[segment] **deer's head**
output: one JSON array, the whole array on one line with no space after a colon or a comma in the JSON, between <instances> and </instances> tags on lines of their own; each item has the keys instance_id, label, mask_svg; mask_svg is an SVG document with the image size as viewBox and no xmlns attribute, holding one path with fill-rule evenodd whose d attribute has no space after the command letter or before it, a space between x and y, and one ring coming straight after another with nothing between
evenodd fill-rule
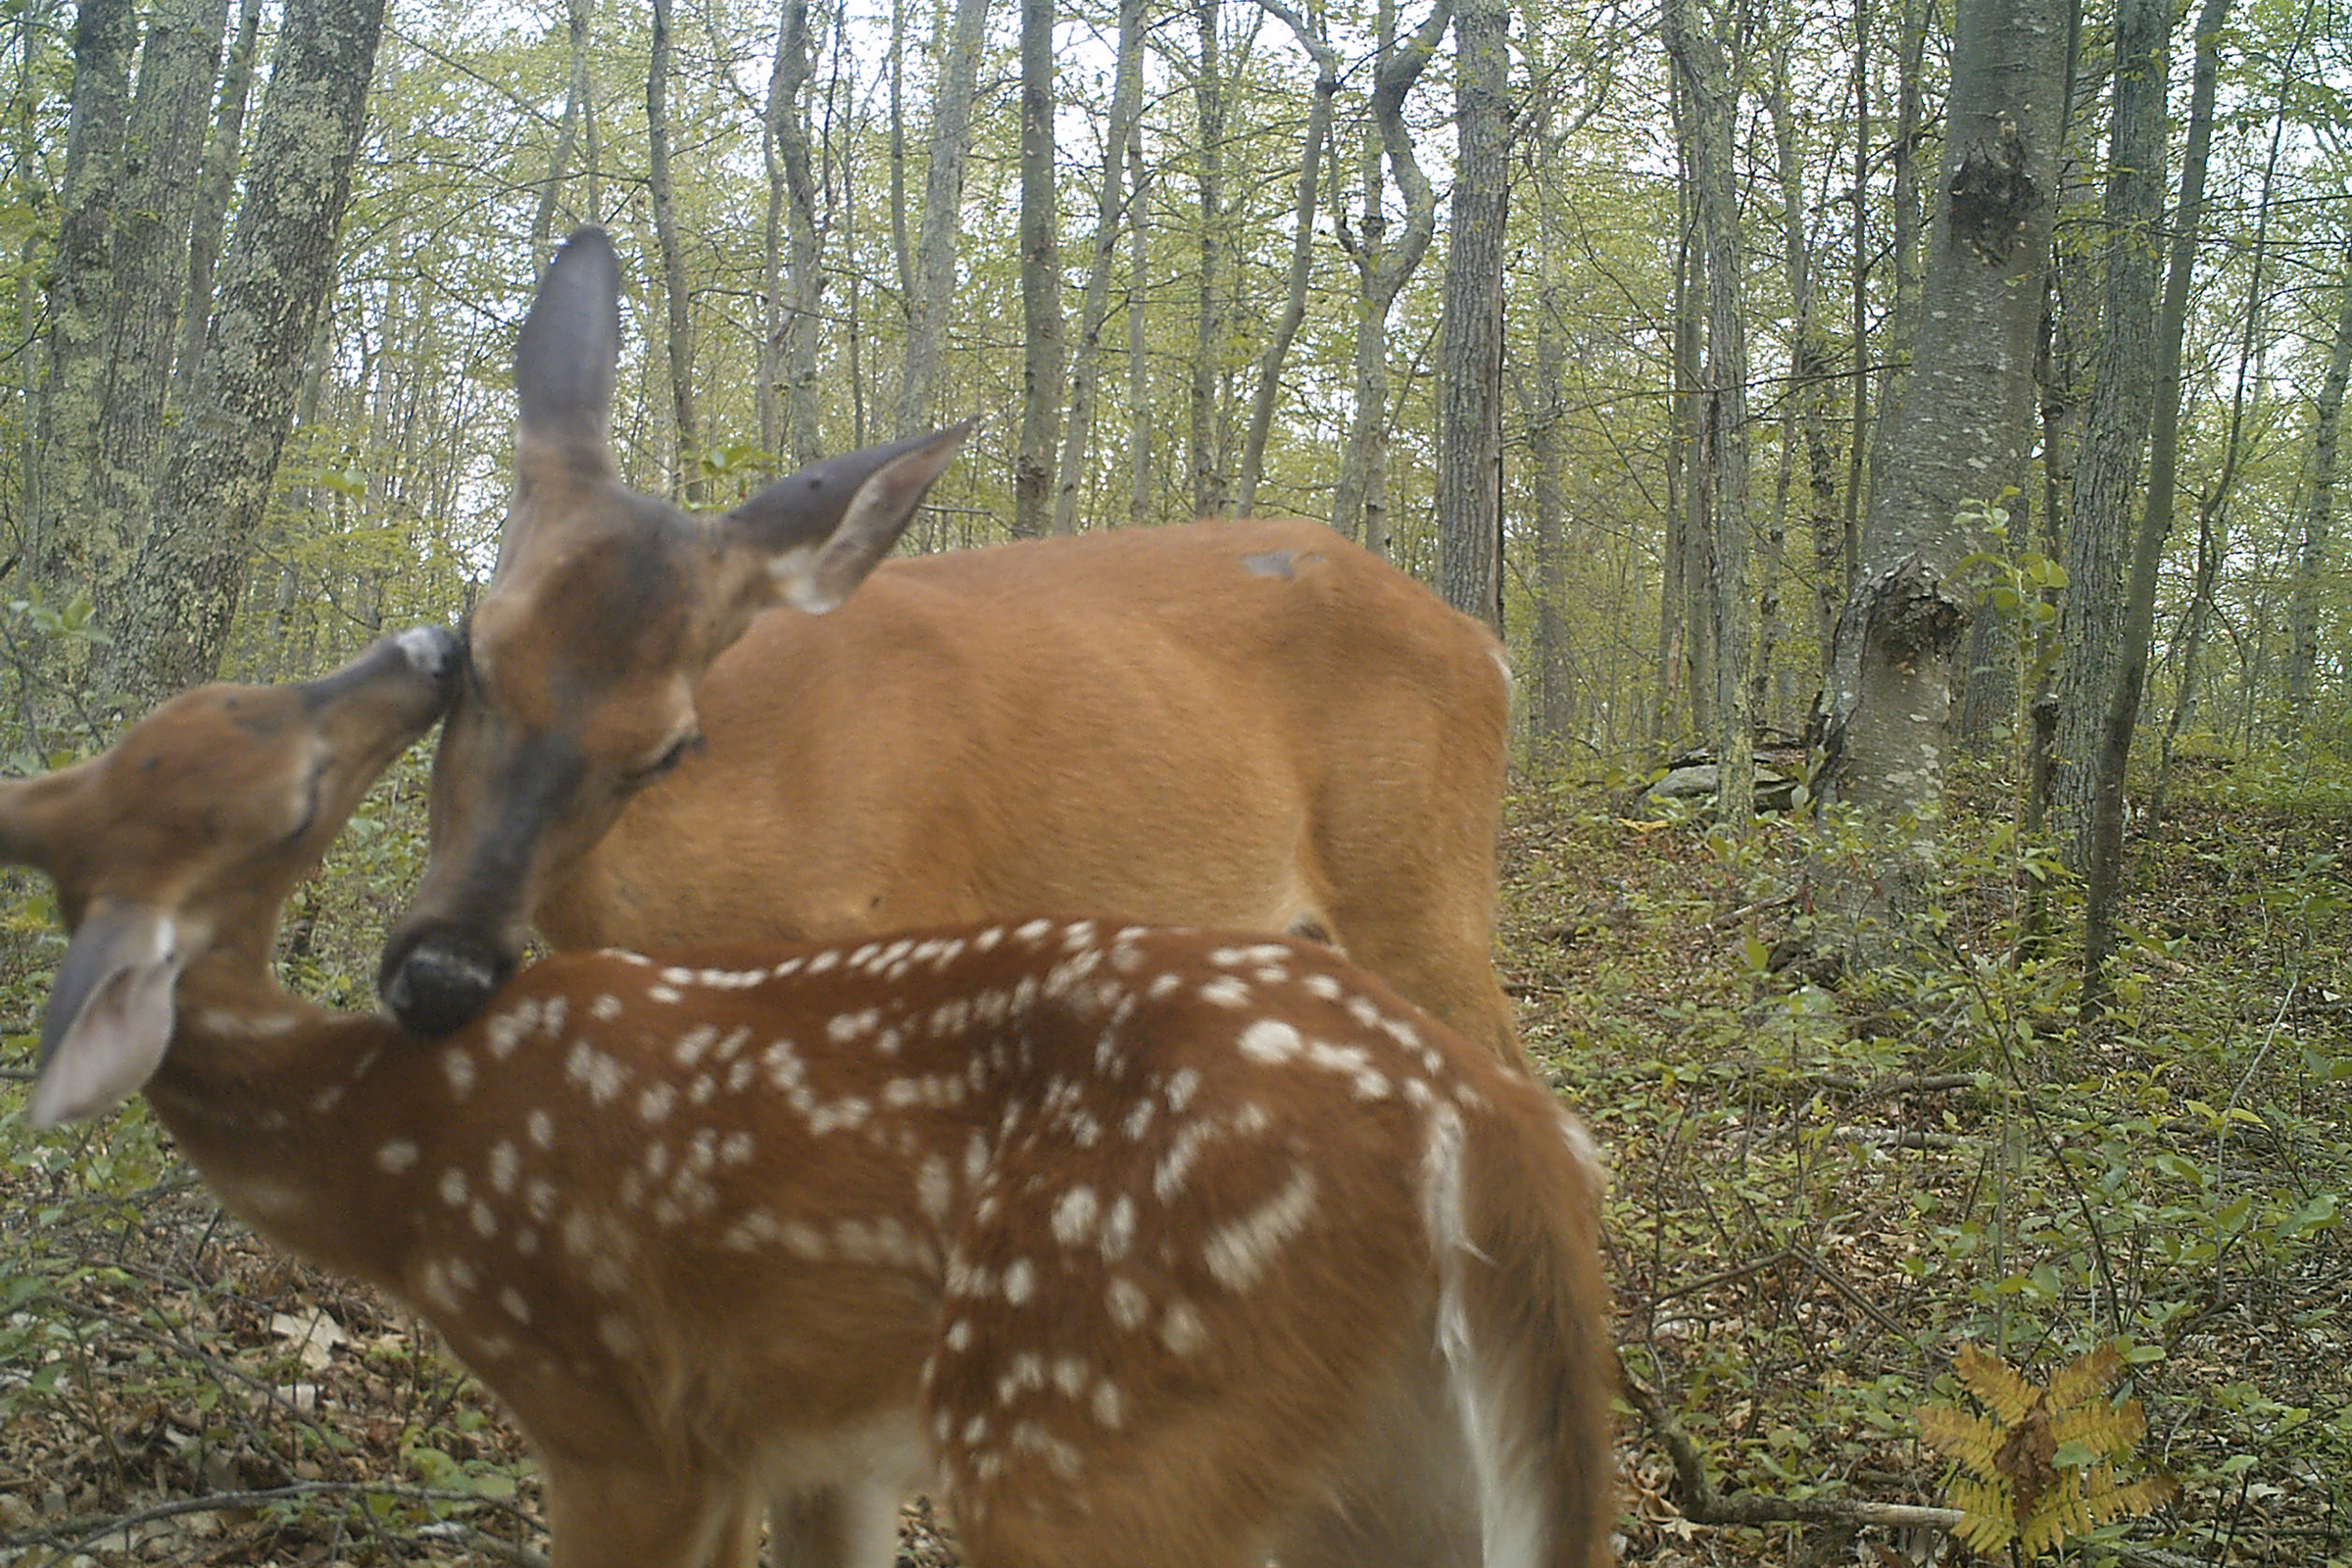
<instances>
[{"instance_id":1,"label":"deer's head","mask_svg":"<svg viewBox=\"0 0 2352 1568\"><path fill-rule=\"evenodd\" d=\"M44 1016L29 1118L38 1127L99 1113L138 1090L160 1065L172 1034L176 979L197 963L223 958L264 974L279 911L295 884L311 871L381 770L440 715L454 688L458 645L450 632L429 627L385 638L341 670L316 680L283 686L210 685L172 698L95 759L37 779L0 782L0 858L43 870L53 878L72 938Z\"/></svg>"},{"instance_id":2,"label":"deer's head","mask_svg":"<svg viewBox=\"0 0 2352 1568\"><path fill-rule=\"evenodd\" d=\"M967 432L966 425L832 459L778 481L725 514L698 516L621 485L612 457L609 431L617 350L617 259L602 230L580 229L557 254L517 342L518 474L493 579L469 625L466 674L435 762L430 861L410 912L388 941L378 981L385 1002L408 1027L439 1035L464 1024L514 968L546 889L598 842L635 793L686 760L700 740L694 685L759 612L778 603L814 614L836 608L892 548Z\"/></svg>"}]
</instances>

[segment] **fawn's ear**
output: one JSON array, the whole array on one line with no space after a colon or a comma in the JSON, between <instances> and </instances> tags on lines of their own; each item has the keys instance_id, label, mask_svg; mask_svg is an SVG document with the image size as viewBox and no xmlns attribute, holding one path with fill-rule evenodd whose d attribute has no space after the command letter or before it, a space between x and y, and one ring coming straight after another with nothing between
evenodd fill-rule
<instances>
[{"instance_id":1,"label":"fawn's ear","mask_svg":"<svg viewBox=\"0 0 2352 1568\"><path fill-rule=\"evenodd\" d=\"M0 779L0 863L50 868L47 854L53 825L67 818L74 796L86 775L86 764L28 779Z\"/></svg>"},{"instance_id":2,"label":"fawn's ear","mask_svg":"<svg viewBox=\"0 0 2352 1568\"><path fill-rule=\"evenodd\" d=\"M173 987L182 964L172 918L153 906L101 900L91 906L70 944L45 1013L27 1121L42 1129L103 1113L141 1088L159 1067L172 1038L174 1018Z\"/></svg>"}]
</instances>

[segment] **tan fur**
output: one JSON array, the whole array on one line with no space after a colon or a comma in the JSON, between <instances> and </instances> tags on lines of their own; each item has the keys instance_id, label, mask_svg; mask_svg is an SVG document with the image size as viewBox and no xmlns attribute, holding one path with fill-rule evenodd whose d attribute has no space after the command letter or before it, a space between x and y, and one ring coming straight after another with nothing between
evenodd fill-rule
<instances>
[{"instance_id":1,"label":"tan fur","mask_svg":"<svg viewBox=\"0 0 2352 1568\"><path fill-rule=\"evenodd\" d=\"M518 468L497 570L470 625L472 674L446 727L436 766L432 857L409 913L386 947L384 995L404 1021L436 1033L465 1019L518 956L533 925L559 947L764 939L819 940L1051 908L1324 937L1505 1061L1523 1062L1512 1008L1492 970L1494 849L1507 752L1509 686L1496 638L1388 563L1311 521L1251 519L1130 529L885 562L968 426L847 454L779 480L724 515L694 516L620 485L608 449L618 261L604 234L575 233L553 262L517 343Z\"/></svg>"},{"instance_id":2,"label":"tan fur","mask_svg":"<svg viewBox=\"0 0 2352 1568\"><path fill-rule=\"evenodd\" d=\"M975 1566L1042 1562L1255 1568L1280 1548L1301 1563L1472 1563L1478 1527L1458 1419L1463 1384L1441 1321L1456 1299L1470 1349L1525 1406L1501 1411L1500 1440L1533 1452L1542 1562L1587 1568L1608 1552L1607 1354L1596 1238L1599 1175L1546 1093L1319 944L1041 917L839 944L558 956L518 976L471 1026L433 1044L279 992L251 935L203 940L185 955L177 1033L148 1093L187 1154L227 1201L277 1241L410 1298L515 1413L542 1459L560 1567L748 1561L752 1521L770 1497L820 1497L820 1558L866 1561L903 1491L936 1487ZM197 704L134 731L123 747L181 760L159 772L94 765L23 830L0 799L0 843L38 842L76 909L96 885L132 886L190 934L221 930L213 900L267 928L372 770L344 766L315 824L291 841L277 813L211 802L297 801L322 755L383 743L329 739L335 709L263 734ZM133 812L220 830L119 853L98 831Z\"/></svg>"}]
</instances>

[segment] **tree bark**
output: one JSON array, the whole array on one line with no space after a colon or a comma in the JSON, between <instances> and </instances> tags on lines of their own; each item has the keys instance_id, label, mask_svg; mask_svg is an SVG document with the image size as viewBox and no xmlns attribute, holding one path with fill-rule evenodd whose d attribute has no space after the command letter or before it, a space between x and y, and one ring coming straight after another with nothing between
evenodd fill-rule
<instances>
[{"instance_id":1,"label":"tree bark","mask_svg":"<svg viewBox=\"0 0 2352 1568\"><path fill-rule=\"evenodd\" d=\"M2318 655L2319 601L2332 559L2332 510L2339 446L2340 416L2352 368L2352 256L2348 256L2330 360L2312 411L2312 452L2310 475L2300 518L2300 537L2289 617L2291 640L2284 676L2290 719L2299 725L2313 716L2314 674Z\"/></svg>"},{"instance_id":2,"label":"tree bark","mask_svg":"<svg viewBox=\"0 0 2352 1568\"><path fill-rule=\"evenodd\" d=\"M106 674L132 710L217 674L314 336L334 280L337 233L365 122L366 97L381 28L384 0L288 0L261 108L248 179L225 255L220 298L187 408L172 434L155 510L125 593Z\"/></svg>"},{"instance_id":3,"label":"tree bark","mask_svg":"<svg viewBox=\"0 0 2352 1568\"><path fill-rule=\"evenodd\" d=\"M1306 297L1313 257L1314 223L1320 201L1318 183L1332 125L1339 85L1339 57L1308 21L1281 0L1257 0L1262 8L1287 24L1315 64L1316 77L1298 168L1293 246L1283 307L1261 354L1235 499L1236 513L1246 515L1253 512L1285 362L1306 311Z\"/></svg>"},{"instance_id":4,"label":"tree bark","mask_svg":"<svg viewBox=\"0 0 2352 1568\"><path fill-rule=\"evenodd\" d=\"M2158 572L2172 526L2176 499L2182 344L2213 126L2220 37L2230 0L2203 0L2196 24L2192 94L2179 202L2174 216L2164 296L2155 322L2147 498L2132 555L2113 687L2106 697L2089 781L2089 836L2085 872L2085 941L2082 1014L2087 1017L2110 1001L2108 964L2115 951L2123 865L2123 798L2126 772L2144 689L2151 645ZM2162 82L2169 67L2168 46L2151 63ZM2165 21L2169 46L2169 7L2158 8Z\"/></svg>"},{"instance_id":5,"label":"tree bark","mask_svg":"<svg viewBox=\"0 0 2352 1568\"><path fill-rule=\"evenodd\" d=\"M1921 333L1890 440L1888 466L1877 475L1865 522L1863 564L1839 621L1831 688L1825 693L1820 799L1853 806L1886 846L1878 876L1843 890L1849 908L1866 919L1857 940L1883 947L1890 934L1868 921L1914 908L1933 882L1954 660L1975 598L1959 576L1962 561L1983 543L1982 527L1963 510L2022 468L2033 422L2033 380L2041 293L2054 218L2067 22L2067 0L1960 0L1955 17L1946 146L1923 287Z\"/></svg>"},{"instance_id":6,"label":"tree bark","mask_svg":"<svg viewBox=\"0 0 2352 1568\"><path fill-rule=\"evenodd\" d=\"M1365 144L1362 151L1363 212L1360 223L1350 228L1344 211L1335 214L1335 231L1354 266L1357 279L1356 333L1353 349L1353 404L1334 504L1333 526L1385 558L1392 548L1388 496L1388 323L1399 292L1421 263L1435 230L1436 199L1403 120L1402 109L1451 21L1451 0L1437 0L1423 25L1400 48L1396 39L1396 0L1379 0L1376 19L1378 40ZM1384 166L1405 207L1402 229L1390 241L1384 195Z\"/></svg>"},{"instance_id":7,"label":"tree bark","mask_svg":"<svg viewBox=\"0 0 2352 1568\"><path fill-rule=\"evenodd\" d=\"M27 551L34 582L52 594L69 595L88 582L74 522L84 513L95 478L95 446L106 373L106 337L116 205L122 174L122 138L131 101L130 69L138 44L137 10L128 0L82 0L73 38L74 70L60 225L47 309L46 376L41 393L28 510Z\"/></svg>"},{"instance_id":8,"label":"tree bark","mask_svg":"<svg viewBox=\"0 0 2352 1568\"><path fill-rule=\"evenodd\" d=\"M235 37L222 72L216 122L205 153L189 238L189 270L178 344L173 357L172 400L183 404L190 391L213 303L213 280L242 147L243 122L251 90L261 9L260 0L242 0Z\"/></svg>"},{"instance_id":9,"label":"tree bark","mask_svg":"<svg viewBox=\"0 0 2352 1568\"><path fill-rule=\"evenodd\" d=\"M73 527L80 542L80 573L95 601L111 599L133 559L152 500L163 447L170 362L182 329L182 289L187 279L194 196L226 17L225 0L172 0L152 12L122 151L122 175L114 227L106 376L93 455L94 472Z\"/></svg>"},{"instance_id":10,"label":"tree bark","mask_svg":"<svg viewBox=\"0 0 2352 1568\"><path fill-rule=\"evenodd\" d=\"M1035 537L1048 531L1061 402L1064 397L1054 125L1054 0L1020 0L1020 220L1021 291L1024 330L1022 419L1013 474L1013 536Z\"/></svg>"},{"instance_id":11,"label":"tree bark","mask_svg":"<svg viewBox=\"0 0 2352 1568\"><path fill-rule=\"evenodd\" d=\"M1053 523L1054 533L1076 533L1078 498L1084 485L1102 369L1101 333L1108 313L1112 268L1125 216L1129 145L1140 123L1143 86L1142 63L1145 23L1143 0L1120 0L1112 99L1104 138L1094 233L1070 377L1070 402L1064 425Z\"/></svg>"},{"instance_id":12,"label":"tree bark","mask_svg":"<svg viewBox=\"0 0 2352 1568\"><path fill-rule=\"evenodd\" d=\"M954 301L956 249L971 112L975 94L989 0L956 0L949 35L944 41L934 101L924 200L909 306L910 314L897 433L904 437L928 429L936 423L949 315Z\"/></svg>"},{"instance_id":13,"label":"tree bark","mask_svg":"<svg viewBox=\"0 0 2352 1568\"><path fill-rule=\"evenodd\" d=\"M1500 396L1503 252L1507 196L1507 0L1458 0L1455 8L1457 158L1441 321L1436 490L1440 591L1447 603L1501 632Z\"/></svg>"},{"instance_id":14,"label":"tree bark","mask_svg":"<svg viewBox=\"0 0 2352 1568\"><path fill-rule=\"evenodd\" d=\"M1220 43L1220 0L1198 0L1195 7L1200 40L1196 101L1198 122L1197 173L1200 259L1198 268L1195 352L1191 368L1188 441L1195 514L1204 517L1226 510L1222 407L1228 309L1222 266L1226 247L1223 179L1225 118L1223 68Z\"/></svg>"},{"instance_id":15,"label":"tree bark","mask_svg":"<svg viewBox=\"0 0 2352 1568\"><path fill-rule=\"evenodd\" d=\"M797 468L820 457L817 415L816 315L825 285L804 92L812 74L806 0L785 0L763 117L763 142L769 186L764 238L765 315L758 405L763 448L787 455Z\"/></svg>"},{"instance_id":16,"label":"tree bark","mask_svg":"<svg viewBox=\"0 0 2352 1568\"><path fill-rule=\"evenodd\" d=\"M570 176L572 160L583 133L592 89L589 72L590 0L566 0L566 25L568 70L565 102L547 174L534 210L529 252L532 267L542 266L550 251L564 184Z\"/></svg>"},{"instance_id":17,"label":"tree bark","mask_svg":"<svg viewBox=\"0 0 2352 1568\"><path fill-rule=\"evenodd\" d=\"M1150 169L1145 159L1140 115L1130 133L1128 156L1130 190L1130 276L1127 307L1130 431L1129 521L1138 525L1153 520L1153 426L1147 325L1150 307Z\"/></svg>"},{"instance_id":18,"label":"tree bark","mask_svg":"<svg viewBox=\"0 0 2352 1568\"><path fill-rule=\"evenodd\" d=\"M691 291L674 212L667 101L671 47L671 0L653 0L651 48L646 92L649 150L648 189L662 267L665 306L665 345L670 384L675 448L670 489L691 507L704 504L708 487L702 472L703 444L695 389L694 348L691 327Z\"/></svg>"},{"instance_id":19,"label":"tree bark","mask_svg":"<svg viewBox=\"0 0 2352 1568\"><path fill-rule=\"evenodd\" d=\"M2119 676L2132 520L2154 402L2155 316L2160 225L2165 192L2165 103L2170 55L2170 6L2161 0L2119 0L2108 178L2102 212L2105 274L2093 390L2077 474L2065 559L2068 587L2061 599L2055 801L2061 849L2075 868L2087 871L2098 751L2103 721Z\"/></svg>"},{"instance_id":20,"label":"tree bark","mask_svg":"<svg viewBox=\"0 0 2352 1568\"><path fill-rule=\"evenodd\" d=\"M1746 372L1742 272L1736 205L1735 134L1736 98L1722 45L1700 24L1696 0L1667 0L1663 15L1667 45L1690 111L1688 136L1693 202L1705 282L1705 362L1698 392L1698 464L1702 476L1715 667L1713 742L1718 763L1717 820L1734 833L1743 832L1753 817L1752 712L1749 680L1753 615L1745 390Z\"/></svg>"}]
</instances>

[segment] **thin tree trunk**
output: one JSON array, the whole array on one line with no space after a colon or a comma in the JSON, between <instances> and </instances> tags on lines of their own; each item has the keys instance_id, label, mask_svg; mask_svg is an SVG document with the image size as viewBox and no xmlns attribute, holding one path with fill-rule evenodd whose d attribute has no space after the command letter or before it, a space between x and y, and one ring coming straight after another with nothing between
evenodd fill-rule
<instances>
[{"instance_id":1,"label":"thin tree trunk","mask_svg":"<svg viewBox=\"0 0 2352 1568\"><path fill-rule=\"evenodd\" d=\"M1501 632L1500 402L1503 252L1507 196L1507 0L1457 0L1455 16L1457 158L1441 321L1436 490L1440 591L1447 603Z\"/></svg>"},{"instance_id":2,"label":"thin tree trunk","mask_svg":"<svg viewBox=\"0 0 2352 1568\"><path fill-rule=\"evenodd\" d=\"M2078 471L2065 563L2068 586L2060 602L2056 803L2061 849L2078 870L2088 870L2097 762L2104 718L2116 690L2123 648L2132 518L2153 410L2158 240L2165 190L2165 101L2170 60L2170 7L2161 0L2118 0L2113 125L2103 219L2106 273L2093 393Z\"/></svg>"},{"instance_id":3,"label":"thin tree trunk","mask_svg":"<svg viewBox=\"0 0 2352 1568\"><path fill-rule=\"evenodd\" d=\"M1152 493L1153 464L1153 425L1147 331L1150 297L1150 172L1145 158L1140 118L1130 132L1128 162L1130 184L1130 279L1127 302L1130 430L1129 521L1138 525L1152 521L1155 511Z\"/></svg>"},{"instance_id":4,"label":"thin tree trunk","mask_svg":"<svg viewBox=\"0 0 2352 1568\"><path fill-rule=\"evenodd\" d=\"M47 373L41 394L28 511L27 550L33 581L54 594L70 594L87 583L75 522L84 514L95 477L95 447L106 373L106 331L112 285L113 231L121 180L122 138L131 103L130 69L138 43L137 9L129 0L82 0L73 38L74 68L62 209L47 314Z\"/></svg>"},{"instance_id":5,"label":"thin tree trunk","mask_svg":"<svg viewBox=\"0 0 2352 1568\"><path fill-rule=\"evenodd\" d=\"M764 249L766 314L759 403L762 445L771 452L786 452L795 466L805 466L820 457L817 414L816 313L825 288L804 92L811 74L807 0L786 0L762 122L769 189Z\"/></svg>"},{"instance_id":6,"label":"thin tree trunk","mask_svg":"<svg viewBox=\"0 0 2352 1568\"><path fill-rule=\"evenodd\" d=\"M2289 617L2291 640L2285 675L2288 711L2295 724L2307 723L2312 716L2321 591L2332 559L2332 508L2339 445L2340 416L2352 368L2352 257L2348 255L2333 347L2319 395L2313 406L2311 471L2300 519L2301 532Z\"/></svg>"},{"instance_id":7,"label":"thin tree trunk","mask_svg":"<svg viewBox=\"0 0 2352 1568\"><path fill-rule=\"evenodd\" d=\"M1879 423L1871 442L1872 474L1882 471L1893 417L1901 406L1902 386L1918 333L1921 292L1920 250L1922 204L1918 157L1924 115L1923 68L1929 14L1929 0L1898 0L1896 121L1888 155L1893 180L1889 199L1888 261L1892 277L1892 300L1884 339L1886 363L1878 392Z\"/></svg>"},{"instance_id":8,"label":"thin tree trunk","mask_svg":"<svg viewBox=\"0 0 2352 1568\"><path fill-rule=\"evenodd\" d=\"M249 176L224 256L221 289L187 412L174 430L155 512L129 581L107 673L133 710L217 674L308 356L335 278L336 237L366 119L366 97L381 28L384 0L288 0L258 122Z\"/></svg>"},{"instance_id":9,"label":"thin tree trunk","mask_svg":"<svg viewBox=\"0 0 2352 1568\"><path fill-rule=\"evenodd\" d=\"M691 318L691 291L674 212L667 101L671 46L671 0L653 0L651 48L646 92L649 149L648 192L662 260L665 302L665 339L675 441L670 489L692 507L704 504L708 487L702 471L703 445L695 390L695 372Z\"/></svg>"},{"instance_id":10,"label":"thin tree trunk","mask_svg":"<svg viewBox=\"0 0 2352 1568\"><path fill-rule=\"evenodd\" d=\"M242 127L253 79L261 6L259 0L242 0L236 34L223 69L215 125L205 153L190 231L188 279L177 347L173 356L172 401L183 404L190 391L213 303L213 281L242 146Z\"/></svg>"},{"instance_id":11,"label":"thin tree trunk","mask_svg":"<svg viewBox=\"0 0 2352 1568\"><path fill-rule=\"evenodd\" d=\"M1070 378L1069 407L1063 428L1053 526L1059 535L1077 532L1077 500L1084 485L1101 375L1101 333L1108 313L1112 268L1121 234L1129 144L1140 122L1143 83L1142 61L1145 24L1144 0L1120 0L1112 99L1105 130L1094 234Z\"/></svg>"},{"instance_id":12,"label":"thin tree trunk","mask_svg":"<svg viewBox=\"0 0 2352 1568\"><path fill-rule=\"evenodd\" d=\"M2178 206L2174 217L2165 291L2154 328L2153 402L2146 506L2133 546L2113 689L2108 693L2091 772L2089 852L2085 868L2085 939L2082 1015L2087 1017L2110 1001L2108 965L2117 944L2116 916L2123 877L2123 792L2149 662L2159 566L2171 531L2176 499L2183 337L2212 133L2221 36L2230 0L2204 0L2196 22L2192 95ZM2149 63L2163 79L2169 47ZM2139 58L2119 51L2119 60Z\"/></svg>"},{"instance_id":13,"label":"thin tree trunk","mask_svg":"<svg viewBox=\"0 0 2352 1568\"><path fill-rule=\"evenodd\" d=\"M936 422L949 317L954 301L956 265L965 163L969 152L969 124L976 87L989 0L956 0L950 34L944 41L935 95L923 211L915 266L898 428L902 437L928 429Z\"/></svg>"},{"instance_id":14,"label":"thin tree trunk","mask_svg":"<svg viewBox=\"0 0 2352 1568\"><path fill-rule=\"evenodd\" d=\"M582 134L591 88L588 54L590 30L589 0L566 0L566 24L568 71L565 102L548 171L534 211L529 253L534 267L543 265L551 245L564 183L569 178L574 155Z\"/></svg>"},{"instance_id":15,"label":"thin tree trunk","mask_svg":"<svg viewBox=\"0 0 2352 1568\"><path fill-rule=\"evenodd\" d=\"M1744 832L1753 815L1752 715L1749 676L1754 606L1751 593L1742 271L1736 204L1735 128L1736 97L1721 44L1701 27L1695 0L1667 0L1664 17L1667 44L1690 111L1688 141L1693 199L1705 279L1706 355L1699 392L1699 464L1704 472L1715 670L1713 742L1718 764L1717 819L1733 833Z\"/></svg>"},{"instance_id":16,"label":"thin tree trunk","mask_svg":"<svg viewBox=\"0 0 2352 1568\"><path fill-rule=\"evenodd\" d=\"M139 547L137 535L151 509L165 436L165 413L170 362L183 325L181 292L189 273L189 240L205 127L212 107L226 15L225 0L173 0L154 10L142 53L136 97L125 131L123 174L115 223L107 379L95 445L95 474L74 526L82 544L81 566L89 592L100 601L111 599Z\"/></svg>"},{"instance_id":17,"label":"thin tree trunk","mask_svg":"<svg viewBox=\"0 0 2352 1568\"><path fill-rule=\"evenodd\" d=\"M1048 531L1060 406L1064 395L1054 128L1054 0L1021 0L1020 72L1020 216L1021 290L1024 329L1022 421L1013 469L1013 536L1040 536Z\"/></svg>"},{"instance_id":18,"label":"thin tree trunk","mask_svg":"<svg viewBox=\"0 0 2352 1568\"><path fill-rule=\"evenodd\" d=\"M1224 512L1226 500L1219 426L1221 367L1225 350L1227 302L1222 271L1225 244L1223 174L1225 113L1219 15L1221 0L1196 0L1200 46L1196 99L1198 122L1197 174L1200 259L1198 274L1195 352L1191 371L1188 430L1194 512L1202 517Z\"/></svg>"},{"instance_id":19,"label":"thin tree trunk","mask_svg":"<svg viewBox=\"0 0 2352 1568\"><path fill-rule=\"evenodd\" d=\"M1438 0L1420 29L1399 48L1396 39L1396 0L1379 0L1374 83L1362 162L1363 217L1351 229L1343 211L1335 215L1335 231L1354 265L1357 277L1357 332L1353 350L1354 399L1334 505L1333 526L1385 558L1392 548L1388 488L1388 324L1396 297L1421 263L1435 231L1435 193L1419 163L1401 110L1451 22L1451 0ZM1384 196L1384 164L1404 205L1404 225L1391 244Z\"/></svg>"},{"instance_id":20,"label":"thin tree trunk","mask_svg":"<svg viewBox=\"0 0 2352 1568\"><path fill-rule=\"evenodd\" d=\"M1292 254L1283 308L1262 351L1235 500L1235 511L1246 515L1253 512L1285 361L1306 311L1306 296L1313 257L1314 223L1320 201L1318 183L1330 135L1339 84L1340 61L1336 51L1319 35L1310 22L1281 0L1257 0L1264 10L1286 23L1315 63L1316 78L1299 161Z\"/></svg>"}]
</instances>

